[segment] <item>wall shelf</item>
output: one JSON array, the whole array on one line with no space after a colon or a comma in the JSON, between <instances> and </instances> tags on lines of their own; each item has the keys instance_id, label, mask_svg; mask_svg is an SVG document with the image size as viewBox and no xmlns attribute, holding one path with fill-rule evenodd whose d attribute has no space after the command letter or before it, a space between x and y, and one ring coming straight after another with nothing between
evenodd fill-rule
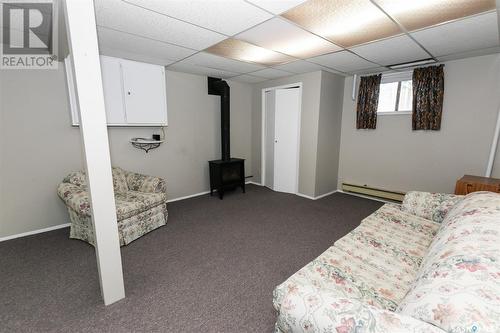
<instances>
[{"instance_id":1,"label":"wall shelf","mask_svg":"<svg viewBox=\"0 0 500 333\"><path fill-rule=\"evenodd\" d=\"M151 150L159 147L164 141L165 140L155 140L144 138L131 138L130 143L136 148L144 150L147 153Z\"/></svg>"}]
</instances>

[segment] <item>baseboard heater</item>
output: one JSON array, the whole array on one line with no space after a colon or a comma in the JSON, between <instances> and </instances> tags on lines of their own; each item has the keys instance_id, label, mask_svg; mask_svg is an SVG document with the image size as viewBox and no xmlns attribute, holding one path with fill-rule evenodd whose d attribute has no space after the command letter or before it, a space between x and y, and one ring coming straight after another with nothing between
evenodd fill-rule
<instances>
[{"instance_id":1,"label":"baseboard heater","mask_svg":"<svg viewBox=\"0 0 500 333\"><path fill-rule=\"evenodd\" d=\"M347 192L364 195L381 199L394 201L398 202L402 202L405 194L404 192L394 191L377 188L370 187L366 185L359 185L347 183L342 183L342 190Z\"/></svg>"}]
</instances>

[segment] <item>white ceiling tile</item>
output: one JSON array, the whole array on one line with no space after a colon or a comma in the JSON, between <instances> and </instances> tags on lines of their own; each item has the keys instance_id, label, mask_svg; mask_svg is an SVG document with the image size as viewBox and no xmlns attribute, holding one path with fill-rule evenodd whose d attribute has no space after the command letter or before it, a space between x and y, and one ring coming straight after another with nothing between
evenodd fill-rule
<instances>
[{"instance_id":1,"label":"white ceiling tile","mask_svg":"<svg viewBox=\"0 0 500 333\"><path fill-rule=\"evenodd\" d=\"M262 8L275 14L280 14L306 1L307 0L248 0L248 2L250 2Z\"/></svg>"},{"instance_id":2,"label":"white ceiling tile","mask_svg":"<svg viewBox=\"0 0 500 333\"><path fill-rule=\"evenodd\" d=\"M95 3L97 25L106 27L174 44L198 50L204 49L224 39L224 35L192 25L140 7L118 0L97 0Z\"/></svg>"},{"instance_id":3,"label":"white ceiling tile","mask_svg":"<svg viewBox=\"0 0 500 333\"><path fill-rule=\"evenodd\" d=\"M242 0L227 0L207 1L193 0L171 1L147 0L126 0L130 3L145 8L191 23L231 36L251 27L272 17L269 13Z\"/></svg>"},{"instance_id":4,"label":"white ceiling tile","mask_svg":"<svg viewBox=\"0 0 500 333\"><path fill-rule=\"evenodd\" d=\"M352 51L366 59L382 65L388 65L397 64L414 61L416 60L430 58L431 56L409 37L405 35L399 36L351 48Z\"/></svg>"},{"instance_id":5,"label":"white ceiling tile","mask_svg":"<svg viewBox=\"0 0 500 333\"><path fill-rule=\"evenodd\" d=\"M112 50L115 52L122 52L125 54L143 55L155 59L165 60L165 63L170 63L184 58L196 52L194 50L146 38L101 27L97 29L100 50ZM137 61L141 59L133 59Z\"/></svg>"},{"instance_id":6,"label":"white ceiling tile","mask_svg":"<svg viewBox=\"0 0 500 333\"><path fill-rule=\"evenodd\" d=\"M498 46L499 44L499 37L497 17L496 11L489 13L475 16L430 28L411 33L415 39L421 43L430 53L437 57L447 55Z\"/></svg>"},{"instance_id":7,"label":"white ceiling tile","mask_svg":"<svg viewBox=\"0 0 500 333\"><path fill-rule=\"evenodd\" d=\"M204 52L200 52L182 61L182 63L187 64L192 64L212 68L216 68L222 70L229 71L237 73L245 73L254 71L265 68L265 67L257 64L253 64L235 60L222 57Z\"/></svg>"},{"instance_id":8,"label":"white ceiling tile","mask_svg":"<svg viewBox=\"0 0 500 333\"><path fill-rule=\"evenodd\" d=\"M210 68L208 67L198 66L190 64L177 63L167 67L167 70L171 70L181 72L194 74L208 76L223 78L227 78L232 77L238 75L238 73Z\"/></svg>"},{"instance_id":9,"label":"white ceiling tile","mask_svg":"<svg viewBox=\"0 0 500 333\"><path fill-rule=\"evenodd\" d=\"M356 55L346 51L342 51L338 52L307 59L309 61L338 70L342 72L349 72L371 68L378 67L378 65L371 62L367 61Z\"/></svg>"},{"instance_id":10,"label":"white ceiling tile","mask_svg":"<svg viewBox=\"0 0 500 333\"><path fill-rule=\"evenodd\" d=\"M306 58L337 51L342 48L326 40L308 32L292 24L281 18L276 17L246 31L236 36L236 38L240 39L259 46L290 55L301 58Z\"/></svg>"},{"instance_id":11,"label":"white ceiling tile","mask_svg":"<svg viewBox=\"0 0 500 333\"><path fill-rule=\"evenodd\" d=\"M143 54L139 54L131 51L118 50L105 47L100 47L99 51L101 55L104 55L112 57L125 59L137 61L147 63L161 65L166 66L175 62L174 60L158 58L151 56Z\"/></svg>"},{"instance_id":12,"label":"white ceiling tile","mask_svg":"<svg viewBox=\"0 0 500 333\"><path fill-rule=\"evenodd\" d=\"M438 57L439 62L440 61L447 61L461 59L465 58L481 56L485 55L494 54L500 53L500 46L489 48L488 48L470 51L469 51L462 53L456 53L451 55L447 55Z\"/></svg>"},{"instance_id":13,"label":"white ceiling tile","mask_svg":"<svg viewBox=\"0 0 500 333\"><path fill-rule=\"evenodd\" d=\"M292 73L272 68L268 68L254 72L251 73L251 75L260 77L265 78L272 79L277 78L294 75L294 73Z\"/></svg>"},{"instance_id":14,"label":"white ceiling tile","mask_svg":"<svg viewBox=\"0 0 500 333\"><path fill-rule=\"evenodd\" d=\"M245 74L229 78L231 80L239 82L252 83L257 83L269 80L267 78L257 77L251 75Z\"/></svg>"},{"instance_id":15,"label":"white ceiling tile","mask_svg":"<svg viewBox=\"0 0 500 333\"><path fill-rule=\"evenodd\" d=\"M298 60L290 63L273 67L274 68L298 74L312 72L324 69L324 67L320 66L320 65L302 60Z\"/></svg>"}]
</instances>

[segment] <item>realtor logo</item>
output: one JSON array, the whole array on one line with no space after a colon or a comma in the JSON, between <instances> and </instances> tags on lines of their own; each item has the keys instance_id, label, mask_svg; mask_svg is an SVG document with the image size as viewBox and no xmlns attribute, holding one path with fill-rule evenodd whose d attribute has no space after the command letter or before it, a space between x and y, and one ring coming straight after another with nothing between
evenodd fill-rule
<instances>
[{"instance_id":1,"label":"realtor logo","mask_svg":"<svg viewBox=\"0 0 500 333\"><path fill-rule=\"evenodd\" d=\"M1 1L2 37L1 59L0 68L5 69L56 69L58 64L55 52L57 49L57 22L56 7L52 1L41 1L31 0L30 2L18 1Z\"/></svg>"}]
</instances>

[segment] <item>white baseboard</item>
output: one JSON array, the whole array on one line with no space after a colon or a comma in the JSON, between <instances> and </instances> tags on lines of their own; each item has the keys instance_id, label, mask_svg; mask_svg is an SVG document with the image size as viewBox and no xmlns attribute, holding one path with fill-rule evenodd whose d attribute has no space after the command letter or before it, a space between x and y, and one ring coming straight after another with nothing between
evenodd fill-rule
<instances>
[{"instance_id":1,"label":"white baseboard","mask_svg":"<svg viewBox=\"0 0 500 333\"><path fill-rule=\"evenodd\" d=\"M175 198L167 200L167 203L183 200L196 197L210 193L210 191L203 191L205 192L201 192L194 194L186 196ZM255 185L262 186L261 184L250 181L248 181L244 183L247 184L251 184ZM214 192L217 192L217 190L214 190Z\"/></svg>"},{"instance_id":2,"label":"white baseboard","mask_svg":"<svg viewBox=\"0 0 500 333\"><path fill-rule=\"evenodd\" d=\"M312 200L317 200L323 198L332 194L338 192L338 190L335 190L318 196L313 197L313 196L306 195L301 193L296 193L296 195L302 197Z\"/></svg>"},{"instance_id":3,"label":"white baseboard","mask_svg":"<svg viewBox=\"0 0 500 333\"><path fill-rule=\"evenodd\" d=\"M46 228L36 230L18 234L8 236L4 237L0 237L0 242L22 237L38 234L63 228L71 226L69 222L64 224L58 225ZM296 195L313 200L317 200L330 195L336 192L340 192L357 196L366 197L364 196L350 193L346 193L339 190L335 190L316 197L314 197L299 193L296 193ZM196 197L210 193L210 191L201 192L194 194L190 195L167 200L167 203L183 200ZM263 186L262 184L251 181L249 181L244 184L252 184L258 186ZM366 198L375 200L380 201L384 201L367 197Z\"/></svg>"},{"instance_id":4,"label":"white baseboard","mask_svg":"<svg viewBox=\"0 0 500 333\"><path fill-rule=\"evenodd\" d=\"M339 193L342 193L348 195L359 197L367 199L381 202L386 203L395 203L390 201L378 198L365 195L349 192L347 192L342 190L338 190Z\"/></svg>"},{"instance_id":5,"label":"white baseboard","mask_svg":"<svg viewBox=\"0 0 500 333\"><path fill-rule=\"evenodd\" d=\"M316 196L314 200L317 200L322 198L333 194L337 192L338 192L338 190L335 190L331 191L327 193L317 196Z\"/></svg>"},{"instance_id":6,"label":"white baseboard","mask_svg":"<svg viewBox=\"0 0 500 333\"><path fill-rule=\"evenodd\" d=\"M252 181L247 181L246 184L251 184L259 186L263 186L263 184Z\"/></svg>"},{"instance_id":7,"label":"white baseboard","mask_svg":"<svg viewBox=\"0 0 500 333\"><path fill-rule=\"evenodd\" d=\"M178 201L179 201L187 199L196 197L210 193L210 191L203 191L205 192L201 192L194 194L186 196L175 198L167 200L167 203Z\"/></svg>"},{"instance_id":8,"label":"white baseboard","mask_svg":"<svg viewBox=\"0 0 500 333\"><path fill-rule=\"evenodd\" d=\"M32 235L47 232L71 226L70 225L70 223L66 223L64 224L58 225L46 228L36 230L22 233L8 236L0 238L0 242L1 242L13 239Z\"/></svg>"}]
</instances>

